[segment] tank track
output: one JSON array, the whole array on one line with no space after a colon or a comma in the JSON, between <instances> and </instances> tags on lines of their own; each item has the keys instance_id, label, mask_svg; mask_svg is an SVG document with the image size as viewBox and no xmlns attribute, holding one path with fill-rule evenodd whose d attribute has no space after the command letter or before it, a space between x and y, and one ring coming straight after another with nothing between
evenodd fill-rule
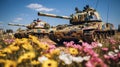
<instances>
[{"instance_id":1,"label":"tank track","mask_svg":"<svg viewBox=\"0 0 120 67\"><path fill-rule=\"evenodd\" d=\"M24 38L28 38L30 36L26 33L15 33L14 36L16 38L20 38L18 39Z\"/></svg>"},{"instance_id":2,"label":"tank track","mask_svg":"<svg viewBox=\"0 0 120 67\"><path fill-rule=\"evenodd\" d=\"M44 36L48 36L48 34L36 33L15 33L14 36L16 38L20 38L18 39L25 38L29 38L29 35L31 35L35 36L39 38L43 38Z\"/></svg>"},{"instance_id":3,"label":"tank track","mask_svg":"<svg viewBox=\"0 0 120 67\"><path fill-rule=\"evenodd\" d=\"M74 42L79 43L80 40L84 41L82 42L86 42L90 43L95 41L99 41L103 39L105 39L114 35L115 35L115 31L114 30L108 31L96 31L92 30L94 31L89 31L89 33L88 34L81 32L76 32L76 31L69 33L71 32L67 33L63 32L52 33L49 35L50 39L54 41L55 42L59 43L63 43L65 41L76 41ZM91 32L91 33L90 34L90 32Z\"/></svg>"}]
</instances>

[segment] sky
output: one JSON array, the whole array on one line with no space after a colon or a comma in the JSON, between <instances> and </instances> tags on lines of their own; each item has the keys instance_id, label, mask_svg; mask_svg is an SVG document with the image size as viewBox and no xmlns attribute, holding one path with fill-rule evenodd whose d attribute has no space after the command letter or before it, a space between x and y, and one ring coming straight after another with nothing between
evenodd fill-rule
<instances>
[{"instance_id":1,"label":"sky","mask_svg":"<svg viewBox=\"0 0 120 67\"><path fill-rule=\"evenodd\" d=\"M0 0L0 28L9 29L13 29L14 31L18 29L20 27L12 26L8 26L8 23L23 24L27 25L31 23L34 19L40 18L41 20L46 22L50 24L51 26L55 26L61 24L69 24L69 20L61 19L57 18L53 18L40 16L37 15L38 12L41 12L54 14L62 16L69 16L74 13L75 13L75 7L77 7L81 10L83 10L83 7L86 5L90 5L90 7L92 7L96 9L99 13L103 21L104 22L108 22L114 24L115 28L118 28L118 26L120 23L120 7L119 9L120 4L120 0ZM108 15L108 20L107 18ZM22 28L21 26L20 28Z\"/></svg>"}]
</instances>

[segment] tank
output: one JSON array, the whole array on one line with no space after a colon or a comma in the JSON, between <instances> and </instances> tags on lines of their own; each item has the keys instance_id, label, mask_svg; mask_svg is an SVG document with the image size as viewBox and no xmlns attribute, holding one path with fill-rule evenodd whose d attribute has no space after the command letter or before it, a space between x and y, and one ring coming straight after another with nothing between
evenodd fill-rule
<instances>
[{"instance_id":1,"label":"tank","mask_svg":"<svg viewBox=\"0 0 120 67\"><path fill-rule=\"evenodd\" d=\"M91 43L89 42L96 41L101 39L105 39L105 38L113 36L115 33L114 25L110 23L107 23L103 22L98 12L93 8L89 7L89 5L86 5L82 11L80 10L76 7L75 10L76 12L75 13L70 15L71 16L61 16L53 14L44 13L40 12L38 12L38 16L44 16L48 17L57 18L69 20L69 24L67 25L60 25L56 26L56 30L52 31L50 31L49 35L50 39L54 40L56 42L71 41L71 40L77 42L83 41L87 42Z\"/></svg>"},{"instance_id":2,"label":"tank","mask_svg":"<svg viewBox=\"0 0 120 67\"><path fill-rule=\"evenodd\" d=\"M26 27L28 29L23 30L19 29L14 33L14 36L17 38L27 38L29 34L30 35L34 35L40 37L42 37L49 34L49 31L50 25L47 23L38 19L37 20L33 20L33 22L32 23L27 25L17 24L10 23L7 25L16 26Z\"/></svg>"}]
</instances>

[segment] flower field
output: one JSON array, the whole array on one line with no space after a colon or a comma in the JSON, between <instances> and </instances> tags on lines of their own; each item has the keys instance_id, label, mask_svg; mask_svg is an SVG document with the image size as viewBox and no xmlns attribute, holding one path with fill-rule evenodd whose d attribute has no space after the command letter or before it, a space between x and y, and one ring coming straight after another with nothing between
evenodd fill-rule
<instances>
[{"instance_id":1,"label":"flower field","mask_svg":"<svg viewBox=\"0 0 120 67\"><path fill-rule=\"evenodd\" d=\"M62 46L57 46L54 44L49 43L41 40L34 36L29 35L29 38L25 38L19 39L13 37L13 35L9 35L5 36L4 35L1 39L0 37L0 67L120 67L120 37L118 37L119 35L105 39L102 39L98 42L93 42L90 44L89 44L85 42L81 42L80 44L76 44L76 43L72 41L70 42L64 42L64 45Z\"/></svg>"}]
</instances>

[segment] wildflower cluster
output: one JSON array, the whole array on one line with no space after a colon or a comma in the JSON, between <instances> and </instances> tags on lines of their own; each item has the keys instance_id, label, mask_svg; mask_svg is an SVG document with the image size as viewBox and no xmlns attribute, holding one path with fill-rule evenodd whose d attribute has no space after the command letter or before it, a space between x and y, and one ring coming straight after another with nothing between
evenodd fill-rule
<instances>
[{"instance_id":1,"label":"wildflower cluster","mask_svg":"<svg viewBox=\"0 0 120 67\"><path fill-rule=\"evenodd\" d=\"M4 39L3 42L0 42L0 46L1 45L5 47L0 48L0 66L3 67L26 67L30 66L37 67L35 66L42 67L119 67L120 55L120 41L113 40L115 39L113 38L109 38L106 40L105 41L107 42L98 43L100 42L93 42L90 44L89 44L85 42L81 42L81 44L76 44L72 41L68 42L64 42L64 46L61 46L57 47L57 46L46 42L40 41L37 37L29 35L29 38L24 38L20 39L14 38L8 39Z\"/></svg>"}]
</instances>

